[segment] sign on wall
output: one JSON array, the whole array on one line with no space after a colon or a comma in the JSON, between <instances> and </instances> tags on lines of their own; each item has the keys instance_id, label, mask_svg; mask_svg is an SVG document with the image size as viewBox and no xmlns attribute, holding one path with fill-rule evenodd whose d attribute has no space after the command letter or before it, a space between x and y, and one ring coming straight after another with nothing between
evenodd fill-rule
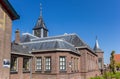
<instances>
[{"instance_id":1,"label":"sign on wall","mask_svg":"<svg viewBox=\"0 0 120 79\"><path fill-rule=\"evenodd\" d=\"M4 59L3 62L3 67L8 68L10 68L10 60L8 59Z\"/></svg>"}]
</instances>

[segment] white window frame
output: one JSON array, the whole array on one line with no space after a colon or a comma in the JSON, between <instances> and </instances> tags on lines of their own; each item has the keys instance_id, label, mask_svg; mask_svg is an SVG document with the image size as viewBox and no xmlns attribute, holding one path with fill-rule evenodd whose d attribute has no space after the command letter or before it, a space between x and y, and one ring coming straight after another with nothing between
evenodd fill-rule
<instances>
[{"instance_id":1,"label":"white window frame","mask_svg":"<svg viewBox=\"0 0 120 79\"><path fill-rule=\"evenodd\" d=\"M45 71L51 71L51 57L45 57Z\"/></svg>"},{"instance_id":2,"label":"white window frame","mask_svg":"<svg viewBox=\"0 0 120 79\"><path fill-rule=\"evenodd\" d=\"M36 67L36 71L42 71L42 57L36 57L36 61L34 62L36 62L36 66L34 67ZM38 58L41 59L40 64L40 69L37 69L37 60Z\"/></svg>"},{"instance_id":3,"label":"white window frame","mask_svg":"<svg viewBox=\"0 0 120 79\"><path fill-rule=\"evenodd\" d=\"M59 59L59 70L62 71L66 71L66 56L60 56Z\"/></svg>"}]
</instances>

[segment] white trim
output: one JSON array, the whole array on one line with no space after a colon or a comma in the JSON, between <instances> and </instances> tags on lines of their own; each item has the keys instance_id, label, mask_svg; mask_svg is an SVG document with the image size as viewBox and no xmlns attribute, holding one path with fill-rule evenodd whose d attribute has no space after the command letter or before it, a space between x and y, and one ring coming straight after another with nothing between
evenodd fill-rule
<instances>
[{"instance_id":1,"label":"white trim","mask_svg":"<svg viewBox=\"0 0 120 79\"><path fill-rule=\"evenodd\" d=\"M11 54L23 55L30 56L34 56L31 54L26 54L14 52L11 52Z\"/></svg>"},{"instance_id":2,"label":"white trim","mask_svg":"<svg viewBox=\"0 0 120 79\"><path fill-rule=\"evenodd\" d=\"M79 36L75 33L70 33L72 34L63 35L53 36L41 38L31 39L31 41L42 39L49 38L57 37L66 36L74 35Z\"/></svg>"},{"instance_id":3,"label":"white trim","mask_svg":"<svg viewBox=\"0 0 120 79\"><path fill-rule=\"evenodd\" d=\"M61 39L53 39L49 40L45 40L39 41L34 41L22 43L19 43L20 45L25 44L38 43L42 42L46 42L57 41L64 41Z\"/></svg>"},{"instance_id":4,"label":"white trim","mask_svg":"<svg viewBox=\"0 0 120 79\"><path fill-rule=\"evenodd\" d=\"M22 35L29 35L36 38L37 39L39 39L39 37L32 35L34 34L26 33L22 33Z\"/></svg>"},{"instance_id":5,"label":"white trim","mask_svg":"<svg viewBox=\"0 0 120 79\"><path fill-rule=\"evenodd\" d=\"M41 58L41 72L42 70L42 64L43 60L42 62L42 56L35 56L35 71L38 71L37 66L37 58Z\"/></svg>"},{"instance_id":6,"label":"white trim","mask_svg":"<svg viewBox=\"0 0 120 79\"><path fill-rule=\"evenodd\" d=\"M66 43L69 44L69 45L74 47L75 46L70 43L62 39L49 39L51 40L46 40L38 41L34 41L22 43L18 43L21 45L34 43L46 42L57 41L61 41Z\"/></svg>"},{"instance_id":7,"label":"white trim","mask_svg":"<svg viewBox=\"0 0 120 79\"><path fill-rule=\"evenodd\" d=\"M80 54L75 51L73 51L69 49L51 49L49 50L36 50L32 51L32 53L37 52L41 52L54 51L65 51L70 52L70 51L80 55Z\"/></svg>"},{"instance_id":8,"label":"white trim","mask_svg":"<svg viewBox=\"0 0 120 79\"><path fill-rule=\"evenodd\" d=\"M33 36L34 34L34 29L32 32Z\"/></svg>"},{"instance_id":9,"label":"white trim","mask_svg":"<svg viewBox=\"0 0 120 79\"><path fill-rule=\"evenodd\" d=\"M45 37L44 36L44 31L42 27L41 32L41 38Z\"/></svg>"}]
</instances>

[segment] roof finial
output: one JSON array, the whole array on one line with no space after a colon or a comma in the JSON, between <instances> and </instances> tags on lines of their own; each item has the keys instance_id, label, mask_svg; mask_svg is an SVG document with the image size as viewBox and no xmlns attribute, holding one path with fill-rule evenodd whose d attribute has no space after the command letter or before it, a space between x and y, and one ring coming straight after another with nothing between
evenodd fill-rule
<instances>
[{"instance_id":1,"label":"roof finial","mask_svg":"<svg viewBox=\"0 0 120 79\"><path fill-rule=\"evenodd\" d=\"M96 52L102 52L102 51L99 46L98 37L96 35L96 40L94 48L95 53Z\"/></svg>"},{"instance_id":2,"label":"roof finial","mask_svg":"<svg viewBox=\"0 0 120 79\"><path fill-rule=\"evenodd\" d=\"M94 50L100 49L97 36L96 35L96 40L94 48Z\"/></svg>"},{"instance_id":3,"label":"roof finial","mask_svg":"<svg viewBox=\"0 0 120 79\"><path fill-rule=\"evenodd\" d=\"M42 3L40 3L40 17L42 17Z\"/></svg>"},{"instance_id":4,"label":"roof finial","mask_svg":"<svg viewBox=\"0 0 120 79\"><path fill-rule=\"evenodd\" d=\"M96 47L99 49L98 37L96 35Z\"/></svg>"}]
</instances>

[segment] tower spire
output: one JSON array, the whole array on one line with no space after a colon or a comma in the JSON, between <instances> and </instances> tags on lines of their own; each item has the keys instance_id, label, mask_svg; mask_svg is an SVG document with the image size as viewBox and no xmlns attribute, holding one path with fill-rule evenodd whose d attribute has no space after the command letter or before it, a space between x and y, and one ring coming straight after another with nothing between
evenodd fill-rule
<instances>
[{"instance_id":1,"label":"tower spire","mask_svg":"<svg viewBox=\"0 0 120 79\"><path fill-rule=\"evenodd\" d=\"M33 29L33 34L38 37L42 37L40 38L44 37L47 37L48 35L48 31L47 27L46 27L42 17L42 4L40 2L40 15L36 23L34 28Z\"/></svg>"},{"instance_id":2,"label":"tower spire","mask_svg":"<svg viewBox=\"0 0 120 79\"><path fill-rule=\"evenodd\" d=\"M96 38L96 44L95 45L97 49L99 49L99 45L97 35Z\"/></svg>"},{"instance_id":3,"label":"tower spire","mask_svg":"<svg viewBox=\"0 0 120 79\"><path fill-rule=\"evenodd\" d=\"M99 44L97 36L96 35L96 40L94 48L94 51L100 51L98 52L102 51L99 46Z\"/></svg>"},{"instance_id":4,"label":"tower spire","mask_svg":"<svg viewBox=\"0 0 120 79\"><path fill-rule=\"evenodd\" d=\"M42 3L40 3L40 17L42 17Z\"/></svg>"}]
</instances>

